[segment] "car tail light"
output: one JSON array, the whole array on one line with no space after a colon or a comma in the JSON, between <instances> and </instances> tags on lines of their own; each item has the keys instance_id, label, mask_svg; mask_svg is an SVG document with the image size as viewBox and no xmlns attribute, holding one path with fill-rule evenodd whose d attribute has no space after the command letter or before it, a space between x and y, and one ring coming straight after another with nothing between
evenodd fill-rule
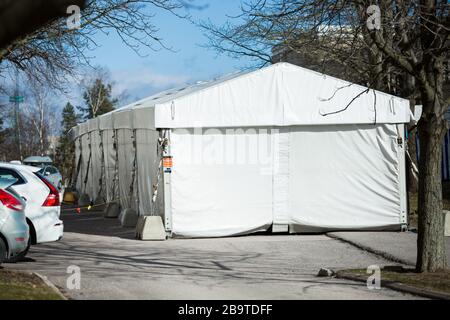
<instances>
[{"instance_id":1,"label":"car tail light","mask_svg":"<svg viewBox=\"0 0 450 320\"><path fill-rule=\"evenodd\" d=\"M53 184L52 184L45 178L40 175L41 174L36 173L36 177L37 175L46 185L50 190L50 192L43 204L42 206L45 207L51 207L60 206L60 199L59 192Z\"/></svg>"},{"instance_id":2,"label":"car tail light","mask_svg":"<svg viewBox=\"0 0 450 320\"><path fill-rule=\"evenodd\" d=\"M15 211L23 211L24 207L21 201L19 200L14 196L8 192L2 189L0 189L0 201L6 207Z\"/></svg>"}]
</instances>

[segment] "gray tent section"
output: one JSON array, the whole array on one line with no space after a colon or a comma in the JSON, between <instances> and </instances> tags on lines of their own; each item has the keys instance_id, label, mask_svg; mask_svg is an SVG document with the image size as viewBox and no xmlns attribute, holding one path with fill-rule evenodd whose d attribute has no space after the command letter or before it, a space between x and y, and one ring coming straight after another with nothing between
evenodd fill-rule
<instances>
[{"instance_id":1,"label":"gray tent section","mask_svg":"<svg viewBox=\"0 0 450 320\"><path fill-rule=\"evenodd\" d=\"M153 111L150 109L137 109L131 112L131 110L123 109L83 123L73 130L72 134L75 138L77 170L76 181L76 188L80 194L88 194L92 202L99 203L105 203L118 202L123 209L133 209L141 215L152 215L157 204L153 204L150 196L153 192L153 182L157 178L160 159L158 152L158 146L159 132L152 127Z\"/></svg>"},{"instance_id":2,"label":"gray tent section","mask_svg":"<svg viewBox=\"0 0 450 320\"><path fill-rule=\"evenodd\" d=\"M176 88L161 92L104 115L81 124L71 130L71 135L75 142L76 166L74 179L76 188L80 194L88 195L92 203L109 203L118 202L123 210L128 209L133 209L141 216L155 215L164 211L163 185L162 180L161 148L159 144L160 140L160 133L155 126L155 110L151 106L195 92L247 74L247 72L233 74L208 82L198 82L193 85Z\"/></svg>"}]
</instances>

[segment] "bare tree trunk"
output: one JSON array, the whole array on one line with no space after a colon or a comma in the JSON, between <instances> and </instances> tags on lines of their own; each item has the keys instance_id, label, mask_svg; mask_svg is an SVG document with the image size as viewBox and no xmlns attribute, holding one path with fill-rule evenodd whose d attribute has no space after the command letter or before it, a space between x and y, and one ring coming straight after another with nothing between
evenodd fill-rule
<instances>
[{"instance_id":1,"label":"bare tree trunk","mask_svg":"<svg viewBox=\"0 0 450 320\"><path fill-rule=\"evenodd\" d=\"M41 101L40 106L40 117L39 130L40 146L40 150L41 156L44 156L44 151L45 153L44 146L44 129L45 131L44 124L45 126L44 119L44 112L45 108L44 101L44 97Z\"/></svg>"},{"instance_id":2,"label":"bare tree trunk","mask_svg":"<svg viewBox=\"0 0 450 320\"><path fill-rule=\"evenodd\" d=\"M44 139L42 131L40 134L40 155L43 156L44 156L45 151L44 148Z\"/></svg>"},{"instance_id":3,"label":"bare tree trunk","mask_svg":"<svg viewBox=\"0 0 450 320\"><path fill-rule=\"evenodd\" d=\"M418 125L420 143L419 180L418 241L417 272L434 272L446 268L447 264L445 248L444 225L445 220L443 212L442 197L442 177L441 175L442 143L446 130L446 125L444 117L435 115L428 118L422 118ZM436 106L428 106L424 105L424 109L431 110Z\"/></svg>"},{"instance_id":4,"label":"bare tree trunk","mask_svg":"<svg viewBox=\"0 0 450 320\"><path fill-rule=\"evenodd\" d=\"M414 193L418 193L419 183L416 171L414 170L418 168L417 155L416 134L416 130L414 130L409 132L408 145L408 151L412 159L407 158L407 182L408 192Z\"/></svg>"}]
</instances>

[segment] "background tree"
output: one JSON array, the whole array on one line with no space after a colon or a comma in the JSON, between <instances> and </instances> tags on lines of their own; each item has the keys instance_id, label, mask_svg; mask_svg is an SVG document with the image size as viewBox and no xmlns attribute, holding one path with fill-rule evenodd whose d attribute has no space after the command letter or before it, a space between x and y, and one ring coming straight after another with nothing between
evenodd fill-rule
<instances>
[{"instance_id":1,"label":"background tree","mask_svg":"<svg viewBox=\"0 0 450 320\"><path fill-rule=\"evenodd\" d=\"M37 136L38 140L39 153L35 155L39 155L43 156L46 154L48 145L49 119L51 117L49 104L50 102L50 92L49 88L38 83L35 79L32 78L27 80L29 95L29 102L24 104L24 108L27 113L27 119L32 125L31 127Z\"/></svg>"},{"instance_id":2,"label":"background tree","mask_svg":"<svg viewBox=\"0 0 450 320\"><path fill-rule=\"evenodd\" d=\"M355 79L371 88L386 91L409 98L412 104L423 104L423 114L418 126L421 154L419 168L419 208L417 272L434 271L446 268L444 228L444 215L442 209L442 189L441 172L442 142L448 127L444 115L450 103L448 90L444 90L448 73L448 63L450 56L450 19L449 14L450 4L445 0L380 0L376 1L356 0L304 0L300 1L284 0L252 0L242 5L242 12L233 23L229 22L218 27L208 22L200 23L210 37L209 46L220 52L236 57L246 56L252 58L259 65L272 63L272 50L282 45L306 56L316 56L323 71L330 62L343 66L346 71L340 77Z\"/></svg>"},{"instance_id":3,"label":"background tree","mask_svg":"<svg viewBox=\"0 0 450 320\"><path fill-rule=\"evenodd\" d=\"M2 114L0 114L0 153L4 154L3 153L2 147L4 143L7 136L7 131L4 127L4 122ZM1 161L6 161L6 159L3 155Z\"/></svg>"},{"instance_id":4,"label":"background tree","mask_svg":"<svg viewBox=\"0 0 450 320\"><path fill-rule=\"evenodd\" d=\"M83 91L84 106L79 107L85 120L95 118L103 114L113 111L119 99L112 97L112 83L109 82L107 74L105 70L98 70L98 71L85 78L81 83L81 87Z\"/></svg>"},{"instance_id":5,"label":"background tree","mask_svg":"<svg viewBox=\"0 0 450 320\"><path fill-rule=\"evenodd\" d=\"M61 128L61 132L57 149L56 148L55 162L60 170L64 180L70 179L73 171L73 167L75 160L75 147L73 142L69 134L69 131L78 124L79 117L76 113L75 107L71 104L67 103L62 112Z\"/></svg>"},{"instance_id":6,"label":"background tree","mask_svg":"<svg viewBox=\"0 0 450 320\"><path fill-rule=\"evenodd\" d=\"M180 17L185 17L178 13L186 4L181 0L87 0L81 18L79 28L69 28L67 22L68 14L63 18L51 20L42 27L15 40L6 47L0 47L0 62L2 63L3 73L9 69L17 68L44 83L50 84L55 88L63 90L71 76L76 77L81 68L90 66L90 58L88 52L98 46L94 37L100 33L116 33L124 43L140 55L144 55L146 50L158 50L162 48L169 49L157 34L158 28L152 23L155 11L165 11L170 12ZM18 3L26 0L17 0ZM53 0L52 4L58 0ZM75 4L82 1L76 1Z\"/></svg>"},{"instance_id":7,"label":"background tree","mask_svg":"<svg viewBox=\"0 0 450 320\"><path fill-rule=\"evenodd\" d=\"M22 153L24 157L35 155L41 155L42 147L40 138L35 125L39 120L37 115L21 112L18 114L21 133L22 149ZM20 155L19 150L17 147L17 138L15 124L15 115L9 108L7 113L5 111L4 118L6 123L3 136L3 141L0 145L0 150L2 154L2 161L20 160ZM49 149L49 141L48 137L49 127L44 126L43 134L44 138L43 142L44 148L44 155L52 155L48 153Z\"/></svg>"},{"instance_id":8,"label":"background tree","mask_svg":"<svg viewBox=\"0 0 450 320\"><path fill-rule=\"evenodd\" d=\"M124 43L141 55L145 49L151 50L168 49L157 35L158 28L152 23L155 11L166 11L178 15L179 10L186 6L185 1L179 0L76 0L72 1L60 0L0 0L0 77L6 77L19 71L42 85L49 86L62 92L80 72L83 67L90 67L90 56L86 53L98 46L94 39L97 34L102 33L107 34L112 32L118 35ZM15 153L17 143L14 143L14 124L9 110L3 110L5 117L5 140L1 148L9 151L3 154L8 160L20 159L20 155ZM83 9L79 25L66 23L73 12L67 13L68 5L78 5ZM20 129L24 127L28 130L37 124L42 127L42 119L32 119L22 112L19 117ZM35 142L36 134L26 134L29 143L33 142L22 153L41 153L34 149L37 144L42 151L42 140ZM105 102L99 109L110 109ZM46 127L54 132L56 126ZM105 84L107 95L110 88ZM0 92L4 92L5 88L0 86Z\"/></svg>"}]
</instances>

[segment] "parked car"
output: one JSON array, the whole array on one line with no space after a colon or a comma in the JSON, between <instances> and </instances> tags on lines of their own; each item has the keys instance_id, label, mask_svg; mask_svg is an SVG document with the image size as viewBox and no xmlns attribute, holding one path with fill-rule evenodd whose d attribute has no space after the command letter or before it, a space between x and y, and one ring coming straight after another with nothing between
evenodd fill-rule
<instances>
[{"instance_id":1,"label":"parked car","mask_svg":"<svg viewBox=\"0 0 450 320\"><path fill-rule=\"evenodd\" d=\"M47 156L32 156L28 157L23 160L23 164L26 165L38 167L43 167L47 165L52 165L53 162L51 158Z\"/></svg>"},{"instance_id":2,"label":"parked car","mask_svg":"<svg viewBox=\"0 0 450 320\"><path fill-rule=\"evenodd\" d=\"M17 165L6 163L0 163L0 178L12 179L18 179L11 187L15 192L25 199L26 203L25 215L30 228L30 244L36 244L57 241L61 239L63 235L63 223L60 219L60 194L56 187L46 179L43 175L39 173L40 168L36 167L21 165Z\"/></svg>"},{"instance_id":3,"label":"parked car","mask_svg":"<svg viewBox=\"0 0 450 320\"><path fill-rule=\"evenodd\" d=\"M27 254L29 247L29 227L26 221L25 210L26 205L23 199L11 189L11 186L18 181L15 179L10 179L0 178L0 264L6 260L13 261L21 259Z\"/></svg>"},{"instance_id":4,"label":"parked car","mask_svg":"<svg viewBox=\"0 0 450 320\"><path fill-rule=\"evenodd\" d=\"M39 172L61 192L63 188L62 178L61 174L57 168L51 165L45 165Z\"/></svg>"},{"instance_id":5,"label":"parked car","mask_svg":"<svg viewBox=\"0 0 450 320\"><path fill-rule=\"evenodd\" d=\"M47 156L31 156L23 160L24 165L32 166L41 168L40 173L49 181L56 187L57 187L60 192L61 198L64 193L64 190L62 176L58 169L54 166L51 158Z\"/></svg>"}]
</instances>

